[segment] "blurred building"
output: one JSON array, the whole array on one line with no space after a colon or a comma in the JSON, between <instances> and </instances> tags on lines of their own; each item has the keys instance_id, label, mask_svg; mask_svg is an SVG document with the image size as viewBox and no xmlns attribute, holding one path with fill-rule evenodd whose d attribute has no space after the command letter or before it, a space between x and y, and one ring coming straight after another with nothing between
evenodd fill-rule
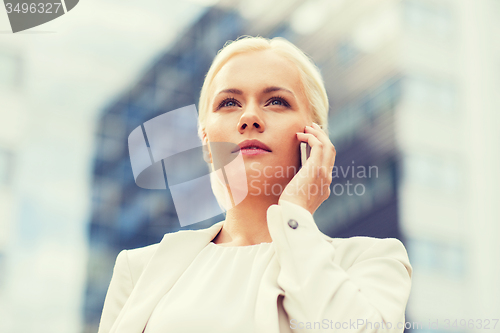
<instances>
[{"instance_id":1,"label":"blurred building","mask_svg":"<svg viewBox=\"0 0 500 333\"><path fill-rule=\"evenodd\" d=\"M5 276L1 276L5 271L4 267L5 263L5 251L9 237L9 231L14 220L13 207L12 203L14 198L13 183L13 179L15 163L15 152L22 138L22 124L24 108L24 104L21 97L21 84L23 65L22 58L19 52L7 48L0 51L0 99L2 103L0 110L0 118L3 124L0 131L0 224L1 222L0 230L8 231L0 233L0 292ZM12 126L5 126L8 124Z\"/></svg>"},{"instance_id":2,"label":"blurred building","mask_svg":"<svg viewBox=\"0 0 500 333\"><path fill-rule=\"evenodd\" d=\"M204 76L215 54L226 42L244 34L287 38L313 58L323 74L330 101L330 137L337 149L336 168L330 198L315 212L315 219L322 232L334 237L367 236L400 238L407 247L414 270L412 290L406 320L426 324L437 319L478 319L500 308L498 288L490 295L485 287L494 285L498 270L477 258L494 258L499 263L500 252L491 235L492 230L498 232L499 212L490 198L498 198L498 177L492 168L499 165L498 154L490 156L480 148L470 160L471 141L478 145L488 143L487 134L495 138L493 146L498 148L500 141L488 118L499 119L484 101L492 99L493 88L481 90L473 84L500 84L480 63L489 62L497 68L485 39L478 42L472 37L491 33L482 21L494 23L493 2L478 2L439 0L404 0L300 1L285 2L223 1L211 8L154 63L144 77L104 110L99 125L94 173L93 213L90 228L90 250L85 310L86 332L95 332L115 258L120 249L138 247L158 242L165 233L181 229L168 191L143 190L135 185L127 149L127 137L134 128L162 113L197 102ZM219 216L191 227L204 228L223 218ZM490 170L494 186L479 173ZM450 331L471 333L475 330L458 326ZM418 331L438 332L425 326ZM481 221L476 221L474 214L479 211ZM480 305L484 314L474 308Z\"/></svg>"},{"instance_id":3,"label":"blurred building","mask_svg":"<svg viewBox=\"0 0 500 333\"><path fill-rule=\"evenodd\" d=\"M499 211L494 202L499 198L499 178L495 168L499 162L499 154L488 154L487 151L498 151L499 133L494 124L499 124L497 90L499 86L498 69L498 38L493 37L498 30L499 4L493 1L447 1L382 0L341 2L335 10L343 12L317 29L309 39L305 50L311 54L325 45L329 45L317 59L322 65L332 103L331 132L332 142L337 145L339 158L343 153L349 163L351 153L356 164L372 154L368 161L386 169L375 183L384 184L373 194L374 201L393 200L388 189L396 190L397 214L414 271L412 292L407 309L408 320L421 323L419 331L475 332L485 322L476 322L481 318L493 318L500 308L498 287L491 290L499 271L491 262L498 262L500 252L492 234L499 235ZM383 224L379 222L392 215L381 215L378 222L369 221L378 214L375 209L368 211L366 218L360 211L370 196L362 198L353 196L338 200L330 206L332 219L340 222L347 215L347 236L359 225L362 230L380 229ZM441 323L437 329L427 329L428 323ZM365 142L364 149L356 145L358 141ZM390 176L383 180L384 173Z\"/></svg>"},{"instance_id":4,"label":"blurred building","mask_svg":"<svg viewBox=\"0 0 500 333\"><path fill-rule=\"evenodd\" d=\"M5 315L10 307L10 302L13 298L8 288L9 272L8 267L12 260L12 250L10 242L15 226L16 204L17 198L14 185L14 178L16 163L16 152L23 137L23 129L25 106L22 97L22 83L24 65L22 59L21 50L10 47L5 47L0 43L0 117L1 121L0 126L0 248L0 331L4 331L11 327L9 318Z\"/></svg>"},{"instance_id":5,"label":"blurred building","mask_svg":"<svg viewBox=\"0 0 500 333\"><path fill-rule=\"evenodd\" d=\"M0 332L17 332L60 333L81 332L83 299L87 276L87 227L89 222L91 158L96 109L118 91L120 86L141 69L146 59L170 42L170 36L183 29L198 13L199 5L180 1L125 2L112 0L99 4L99 11L89 6L73 11L71 18L52 21L28 31L11 34L9 19L4 11L0 17L0 76Z\"/></svg>"},{"instance_id":6,"label":"blurred building","mask_svg":"<svg viewBox=\"0 0 500 333\"><path fill-rule=\"evenodd\" d=\"M74 194L81 189L65 184L68 174L75 170L79 161L64 149L70 146L73 152L80 151L57 120L44 110L44 106L34 103L33 88L36 84L36 70L29 50L33 50L13 35L0 41L0 332L68 332L79 328L81 312L79 305L83 279L82 258L86 251L79 251L78 239L84 240L82 230L77 229L74 217L80 213L71 203L81 204L81 197ZM56 157L76 162L66 170L62 163L58 164Z\"/></svg>"}]
</instances>

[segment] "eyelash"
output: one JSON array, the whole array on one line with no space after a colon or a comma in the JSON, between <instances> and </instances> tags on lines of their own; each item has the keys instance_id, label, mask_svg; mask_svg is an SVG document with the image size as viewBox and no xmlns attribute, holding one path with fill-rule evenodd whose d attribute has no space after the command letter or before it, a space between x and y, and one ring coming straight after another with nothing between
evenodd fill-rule
<instances>
[{"instance_id":1,"label":"eyelash","mask_svg":"<svg viewBox=\"0 0 500 333\"><path fill-rule=\"evenodd\" d=\"M217 108L217 110L225 106L223 105L226 104L228 102L232 102L236 104L238 104L238 102L235 98L231 97L224 99L219 105Z\"/></svg>"},{"instance_id":2,"label":"eyelash","mask_svg":"<svg viewBox=\"0 0 500 333\"><path fill-rule=\"evenodd\" d=\"M288 107L290 107L290 105L286 100L284 97L277 95L279 96L274 96L269 99L268 104L273 102L273 101L277 100L283 103L283 106ZM231 102L238 104L238 102L234 97L230 97L225 99L218 105L217 110L223 107L226 103Z\"/></svg>"},{"instance_id":3,"label":"eyelash","mask_svg":"<svg viewBox=\"0 0 500 333\"><path fill-rule=\"evenodd\" d=\"M270 102L273 102L274 100L278 100L282 102L285 107L290 107L290 105L286 100L285 98L278 95L273 97L270 100Z\"/></svg>"}]
</instances>

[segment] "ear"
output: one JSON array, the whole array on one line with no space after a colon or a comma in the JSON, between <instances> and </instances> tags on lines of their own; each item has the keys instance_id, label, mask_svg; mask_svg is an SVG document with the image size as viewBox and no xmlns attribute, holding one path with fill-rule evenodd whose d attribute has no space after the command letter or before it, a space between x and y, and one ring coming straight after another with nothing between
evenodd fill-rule
<instances>
[{"instance_id":1,"label":"ear","mask_svg":"<svg viewBox=\"0 0 500 333\"><path fill-rule=\"evenodd\" d=\"M202 142L204 145L208 144L208 140L206 132L204 128L201 129L202 137Z\"/></svg>"},{"instance_id":2,"label":"ear","mask_svg":"<svg viewBox=\"0 0 500 333\"><path fill-rule=\"evenodd\" d=\"M204 128L200 131L202 131L202 141L203 147L202 145L203 152L203 156L204 160L208 163L212 163L210 148L208 138L205 130Z\"/></svg>"}]
</instances>

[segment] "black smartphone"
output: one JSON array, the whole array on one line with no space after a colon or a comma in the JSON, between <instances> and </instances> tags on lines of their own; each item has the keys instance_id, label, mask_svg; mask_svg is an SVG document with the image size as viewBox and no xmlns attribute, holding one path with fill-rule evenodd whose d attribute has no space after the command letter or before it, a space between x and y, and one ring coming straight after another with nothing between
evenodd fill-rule
<instances>
[{"instance_id":1,"label":"black smartphone","mask_svg":"<svg viewBox=\"0 0 500 333\"><path fill-rule=\"evenodd\" d=\"M311 146L306 142L301 142L300 145L300 157L301 155L300 163L301 161L299 169L303 166L308 158L309 158L310 154Z\"/></svg>"}]
</instances>

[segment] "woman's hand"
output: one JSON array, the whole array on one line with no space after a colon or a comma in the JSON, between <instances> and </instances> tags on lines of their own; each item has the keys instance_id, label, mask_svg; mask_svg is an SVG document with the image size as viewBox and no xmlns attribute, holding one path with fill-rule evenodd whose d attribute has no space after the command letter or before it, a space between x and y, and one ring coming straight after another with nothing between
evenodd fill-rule
<instances>
[{"instance_id":1,"label":"woman's hand","mask_svg":"<svg viewBox=\"0 0 500 333\"><path fill-rule=\"evenodd\" d=\"M281 195L280 200L282 199L299 205L306 209L313 215L316 210L330 195L330 185L332 181L332 173L336 155L336 151L334 146L326 134L317 124L313 123L313 127L306 126L306 133L297 132L297 138L301 141L307 142L311 147L310 156L302 167L287 185Z\"/></svg>"}]
</instances>

